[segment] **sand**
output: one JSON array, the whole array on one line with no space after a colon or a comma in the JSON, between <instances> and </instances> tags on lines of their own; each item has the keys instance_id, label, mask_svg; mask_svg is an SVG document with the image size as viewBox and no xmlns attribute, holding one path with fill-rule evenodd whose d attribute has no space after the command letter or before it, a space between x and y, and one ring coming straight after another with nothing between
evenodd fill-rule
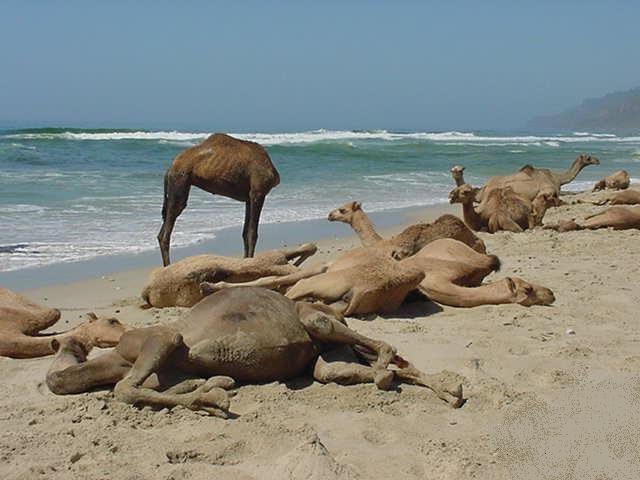
<instances>
[{"instance_id":1,"label":"sand","mask_svg":"<svg viewBox=\"0 0 640 480\"><path fill-rule=\"evenodd\" d=\"M231 404L238 417L227 421L179 408L157 411L135 408L115 401L109 390L69 396L54 396L42 382L52 358L25 360L0 359L0 479L20 479L306 479L628 479L640 479L640 375L638 314L640 310L640 232L600 230L564 233L538 230L517 234L480 234L490 250L502 259L503 269L488 279L514 275L551 288L558 299L553 307L492 306L458 309L422 302L409 304L391 317L348 320L351 327L364 334L386 340L419 367L431 373L445 368L463 375L467 403L459 411L449 408L427 389L402 384L396 391L380 392L372 385L350 386L322 385L305 376L290 383L242 386ZM138 295L149 269L140 269L73 284L49 286L25 292L34 300L62 309L61 328L76 324L87 311L114 314L131 325L148 325L175 319L183 311L177 308L140 310ZM582 216L607 208L582 204L550 209L544 222ZM321 259L358 243L352 239L321 241Z\"/></svg>"}]
</instances>

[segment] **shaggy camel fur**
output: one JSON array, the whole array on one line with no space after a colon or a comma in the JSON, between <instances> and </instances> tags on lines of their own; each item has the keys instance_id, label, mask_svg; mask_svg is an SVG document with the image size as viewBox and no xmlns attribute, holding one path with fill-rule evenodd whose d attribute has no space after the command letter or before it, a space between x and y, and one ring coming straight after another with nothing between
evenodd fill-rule
<instances>
[{"instance_id":1,"label":"shaggy camel fur","mask_svg":"<svg viewBox=\"0 0 640 480\"><path fill-rule=\"evenodd\" d=\"M127 403L162 408L180 405L193 410L201 410L215 416L228 417L230 402L226 390L234 387L235 381L248 382L283 381L302 374L309 366L314 365L313 374L318 381L346 384L375 383L379 388L388 389L394 378L430 388L442 399L456 407L463 403L462 388L456 375L445 371L435 375L424 374L398 355L394 348L381 341L368 338L348 328L341 316L324 306L292 301L275 292L253 288L242 288L218 292L197 304L182 318L169 324L134 329L125 333L114 351L86 361L86 351L82 343L72 338L53 343L59 350L45 380L52 392L59 394L79 393L101 385L114 385L115 398ZM370 366L352 362L355 350L370 362ZM387 369L393 363L397 368Z\"/></svg>"},{"instance_id":2,"label":"shaggy camel fur","mask_svg":"<svg viewBox=\"0 0 640 480\"><path fill-rule=\"evenodd\" d=\"M554 198L551 194L539 194L532 203L524 197L519 195L510 187L501 188L492 190L483 203L476 208L474 204L475 194L473 187L467 183L452 190L449 195L450 203L462 203L464 221L472 229L476 231L487 231L491 233L501 230L519 232L540 225L547 208L555 203Z\"/></svg>"},{"instance_id":3,"label":"shaggy camel fur","mask_svg":"<svg viewBox=\"0 0 640 480\"><path fill-rule=\"evenodd\" d=\"M612 228L615 230L640 229L640 207L621 207L618 206L609 208L603 212L588 216L580 225L573 220L565 221L559 221L558 224L547 225L543 228L563 232L588 229Z\"/></svg>"},{"instance_id":4,"label":"shaggy camel fur","mask_svg":"<svg viewBox=\"0 0 640 480\"><path fill-rule=\"evenodd\" d=\"M141 296L147 305L160 308L174 306L191 307L203 298L199 284L206 281L213 282L224 280L230 282L242 282L254 280L262 277L287 275L296 272L299 265L317 251L317 247L311 243L292 248L284 248L262 252L252 258L241 258L210 255L201 255L189 257L168 266L156 269L151 273L146 285L142 291Z\"/></svg>"},{"instance_id":5,"label":"shaggy camel fur","mask_svg":"<svg viewBox=\"0 0 640 480\"><path fill-rule=\"evenodd\" d=\"M328 221L339 221L349 224L354 230L364 246L391 247L397 247L398 251L402 250L401 257L409 256L415 253L428 243L439 238L454 238L461 241L480 253L486 253L485 243L480 239L456 216L447 214L441 216L432 223L421 223L409 226L399 234L389 239L385 239L376 232L375 227L369 217L363 210L360 202L349 202L344 205L330 212L328 216Z\"/></svg>"},{"instance_id":6,"label":"shaggy camel fur","mask_svg":"<svg viewBox=\"0 0 640 480\"><path fill-rule=\"evenodd\" d=\"M599 181L595 184L592 191L596 191L608 189L617 190L623 190L628 188L630 184L630 177L627 171L623 170L620 170L610 175L605 177Z\"/></svg>"},{"instance_id":7,"label":"shaggy camel fur","mask_svg":"<svg viewBox=\"0 0 640 480\"><path fill-rule=\"evenodd\" d=\"M418 265L426 274L418 289L431 300L441 304L456 307L471 307L479 305L517 303L524 306L552 304L555 300L553 292L548 288L530 283L516 277L509 277L486 284L482 284L483 279L490 273L499 269L500 263L496 256L480 254L459 241L451 239L439 239L427 245L415 255L403 261Z\"/></svg>"},{"instance_id":8,"label":"shaggy camel fur","mask_svg":"<svg viewBox=\"0 0 640 480\"><path fill-rule=\"evenodd\" d=\"M225 196L245 203L245 215L243 233L245 258L253 256L258 235L258 224L266 195L280 182L280 178L265 149L257 143L237 139L224 134L216 133L198 145L187 149L177 156L165 174L164 185L164 199L162 211L163 222L158 238L164 267L170 264L170 240L176 219L186 207L191 186L194 185L210 193Z\"/></svg>"},{"instance_id":9,"label":"shaggy camel fur","mask_svg":"<svg viewBox=\"0 0 640 480\"><path fill-rule=\"evenodd\" d=\"M87 345L96 346L104 348L116 345L126 328L114 318L99 318L93 313L88 314L89 321L65 332L45 334L39 332L54 325L60 319L60 311L41 306L21 295L0 287L0 356L16 358L33 358L49 355L55 353L50 344L52 339L61 340L73 336L82 339Z\"/></svg>"},{"instance_id":10,"label":"shaggy camel fur","mask_svg":"<svg viewBox=\"0 0 640 480\"><path fill-rule=\"evenodd\" d=\"M532 201L541 193L555 196L559 205L560 203L559 198L561 186L570 182L574 179L583 168L590 165L599 165L599 159L594 156L588 155L579 155L568 170L563 173L555 173L548 169L538 169L530 165L523 166L517 173L504 176L498 176L490 178L477 195L477 199L480 203L484 203L489 197L491 192L496 189L507 187L511 187L516 194L529 200Z\"/></svg>"}]
</instances>

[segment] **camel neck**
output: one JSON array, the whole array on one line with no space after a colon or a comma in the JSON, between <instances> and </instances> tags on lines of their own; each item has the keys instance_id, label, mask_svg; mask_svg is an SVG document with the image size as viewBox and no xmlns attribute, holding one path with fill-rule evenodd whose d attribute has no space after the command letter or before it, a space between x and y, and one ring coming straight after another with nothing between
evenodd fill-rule
<instances>
[{"instance_id":1,"label":"camel neck","mask_svg":"<svg viewBox=\"0 0 640 480\"><path fill-rule=\"evenodd\" d=\"M383 239L375 230L375 227L367 215L361 210L356 210L353 214L351 225L365 246L371 245Z\"/></svg>"},{"instance_id":2,"label":"camel neck","mask_svg":"<svg viewBox=\"0 0 640 480\"><path fill-rule=\"evenodd\" d=\"M474 230L477 231L481 230L482 226L482 221L480 215L476 211L473 205L473 201L462 203L463 215L465 223Z\"/></svg>"},{"instance_id":3,"label":"camel neck","mask_svg":"<svg viewBox=\"0 0 640 480\"><path fill-rule=\"evenodd\" d=\"M561 185L563 185L573 181L580 172L585 166L581 163L579 159L576 159L570 167L569 169L562 173L555 175Z\"/></svg>"}]
</instances>

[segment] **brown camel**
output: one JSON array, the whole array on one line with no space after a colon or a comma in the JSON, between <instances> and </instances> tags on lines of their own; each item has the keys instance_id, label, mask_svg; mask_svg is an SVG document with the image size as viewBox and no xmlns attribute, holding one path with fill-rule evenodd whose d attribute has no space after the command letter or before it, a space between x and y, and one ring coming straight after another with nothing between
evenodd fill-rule
<instances>
[{"instance_id":1,"label":"brown camel","mask_svg":"<svg viewBox=\"0 0 640 480\"><path fill-rule=\"evenodd\" d=\"M501 188L492 190L484 202L477 207L474 207L475 192L472 186L467 183L452 190L449 195L450 203L462 203L464 221L473 230L494 233L500 230L505 230L515 232L521 232L526 229L531 229L540 224L548 206L555 203L552 194L539 194L533 202L518 194L510 187Z\"/></svg>"},{"instance_id":2,"label":"brown camel","mask_svg":"<svg viewBox=\"0 0 640 480\"><path fill-rule=\"evenodd\" d=\"M548 288L530 283L516 277L509 277L486 284L482 284L483 279L490 273L499 269L500 263L496 256L478 253L463 243L453 239L439 239L427 245L415 255L403 261L420 266L425 273L425 277L418 288L431 300L441 304L456 307L472 307L482 305L516 303L524 306L552 304L555 300L553 292Z\"/></svg>"},{"instance_id":3,"label":"brown camel","mask_svg":"<svg viewBox=\"0 0 640 480\"><path fill-rule=\"evenodd\" d=\"M164 267L170 264L170 240L176 219L186 207L190 189L194 185L210 193L224 196L245 203L245 215L243 233L245 258L253 256L258 235L259 220L266 195L280 182L280 177L267 152L261 145L253 142L237 139L224 134L217 133L212 135L200 144L185 150L177 156L165 174L164 185L164 199L162 212L163 222L158 238Z\"/></svg>"},{"instance_id":4,"label":"brown camel","mask_svg":"<svg viewBox=\"0 0 640 480\"><path fill-rule=\"evenodd\" d=\"M480 253L486 253L485 243L475 235L458 217L448 214L440 216L432 223L421 223L412 225L406 228L399 234L389 239L385 239L376 232L375 227L369 217L363 210L360 202L349 202L342 206L331 211L328 216L328 221L339 221L349 224L359 237L364 246L375 246L384 248L395 247L402 258L414 254L429 242L439 238L454 238L461 241Z\"/></svg>"},{"instance_id":5,"label":"brown camel","mask_svg":"<svg viewBox=\"0 0 640 480\"><path fill-rule=\"evenodd\" d=\"M292 248L284 248L262 252L252 258L241 258L210 255L200 255L189 257L168 266L156 269L151 273L146 285L142 291L141 296L148 306L163 308L175 306L191 307L203 298L200 288L200 283L207 281L213 282L224 280L228 282L241 282L253 280L263 277L287 275L296 272L299 265L317 251L317 247L311 243Z\"/></svg>"},{"instance_id":6,"label":"brown camel","mask_svg":"<svg viewBox=\"0 0 640 480\"><path fill-rule=\"evenodd\" d=\"M614 205L635 205L640 204L640 191L633 189L627 189L625 190L605 193L604 196L596 200L579 200L578 203L591 203L597 205L603 205L607 204Z\"/></svg>"},{"instance_id":7,"label":"brown camel","mask_svg":"<svg viewBox=\"0 0 640 480\"><path fill-rule=\"evenodd\" d=\"M562 173L555 173L548 169L538 169L530 165L523 166L517 173L509 175L492 177L486 183L480 190L476 198L481 203L485 202L493 190L506 187L511 187L515 193L531 201L533 201L540 193L554 195L557 200L558 204L561 204L559 198L561 186L570 182L574 179L583 168L590 165L599 165L600 163L597 157L589 155L579 155L568 170Z\"/></svg>"},{"instance_id":8,"label":"brown camel","mask_svg":"<svg viewBox=\"0 0 640 480\"><path fill-rule=\"evenodd\" d=\"M573 220L565 221L559 221L558 224L547 225L543 228L563 232L588 229L612 228L615 230L640 229L640 207L621 207L618 206L609 208L602 212L585 217L585 220L580 225Z\"/></svg>"},{"instance_id":9,"label":"brown camel","mask_svg":"<svg viewBox=\"0 0 640 480\"><path fill-rule=\"evenodd\" d=\"M623 190L628 188L630 184L630 176L626 170L620 170L610 175L605 177L599 181L595 184L592 191L596 191L608 189L617 190Z\"/></svg>"},{"instance_id":10,"label":"brown camel","mask_svg":"<svg viewBox=\"0 0 640 480\"><path fill-rule=\"evenodd\" d=\"M464 179L463 173L466 167L459 165L455 165L450 170L454 181L457 187L459 187L466 183ZM473 186L474 196L474 201L479 201L478 197L481 189Z\"/></svg>"},{"instance_id":11,"label":"brown camel","mask_svg":"<svg viewBox=\"0 0 640 480\"><path fill-rule=\"evenodd\" d=\"M229 398L226 390L234 387L236 381L245 382L283 381L300 375L310 366L314 366L313 374L318 381L344 384L375 383L380 389L389 389L394 378L430 388L442 399L456 408L463 403L462 388L456 375L445 371L435 375L427 375L396 354L396 350L384 342L363 336L348 328L343 318L325 306L292 301L275 292L254 288L241 288L218 292L195 305L183 318L168 324L130 330L123 335L120 342L112 352L87 361L85 345L72 337L53 344L59 351L45 379L50 390L57 394L81 393L100 385L114 385L115 398L126 403L163 408L179 405L225 418L229 416ZM370 364L364 365L354 361L356 351ZM391 363L398 368L389 369Z\"/></svg>"},{"instance_id":12,"label":"brown camel","mask_svg":"<svg viewBox=\"0 0 640 480\"><path fill-rule=\"evenodd\" d=\"M429 243L416 254L397 261L381 249L365 247L345 253L333 263L307 268L287 276L234 284L223 282L201 284L205 295L221 289L245 286L257 286L286 291L286 296L294 300L309 300L320 301L347 316L374 313L390 313L398 309L411 291L416 287L434 301L450 306L473 306L485 304L519 303L523 305L548 305L554 301L553 293L547 288L532 284L518 278L508 278L481 286L482 279L500 266L496 256L478 253L467 245L454 239L438 239Z\"/></svg>"},{"instance_id":13,"label":"brown camel","mask_svg":"<svg viewBox=\"0 0 640 480\"><path fill-rule=\"evenodd\" d=\"M51 339L62 340L71 336L79 338L88 345L104 348L113 346L117 344L126 327L113 318L99 318L93 313L88 314L89 320L70 330L60 333L39 333L55 324L60 319L60 311L41 306L21 295L0 287L0 356L15 358L33 358L54 354L51 344Z\"/></svg>"}]
</instances>

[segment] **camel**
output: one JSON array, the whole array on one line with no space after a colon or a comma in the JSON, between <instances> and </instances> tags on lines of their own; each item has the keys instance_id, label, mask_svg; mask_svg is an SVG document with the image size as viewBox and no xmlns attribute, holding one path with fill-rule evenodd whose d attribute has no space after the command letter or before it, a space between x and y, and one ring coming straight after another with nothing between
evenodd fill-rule
<instances>
[{"instance_id":1,"label":"camel","mask_svg":"<svg viewBox=\"0 0 640 480\"><path fill-rule=\"evenodd\" d=\"M89 320L70 330L59 333L39 333L50 327L58 321L61 315L59 310L41 306L21 295L0 287L0 356L15 358L32 358L50 355L55 353L51 345L53 339L60 341L70 337L80 338L88 345L104 348L111 347L117 344L126 327L117 320L112 318L99 318L93 313L88 314Z\"/></svg>"},{"instance_id":2,"label":"camel","mask_svg":"<svg viewBox=\"0 0 640 480\"><path fill-rule=\"evenodd\" d=\"M558 224L547 225L543 228L563 232L589 229L612 228L615 230L640 229L640 207L624 207L614 206L602 212L585 217L585 221L579 224L573 220L565 221L559 221Z\"/></svg>"},{"instance_id":3,"label":"camel","mask_svg":"<svg viewBox=\"0 0 640 480\"><path fill-rule=\"evenodd\" d=\"M464 179L463 173L465 169L465 166L455 165L450 170L454 181L457 187L459 187L466 183ZM474 196L474 201L479 201L477 198L481 189L473 186Z\"/></svg>"},{"instance_id":4,"label":"camel","mask_svg":"<svg viewBox=\"0 0 640 480\"><path fill-rule=\"evenodd\" d=\"M348 328L343 318L325 306L292 301L275 292L256 288L239 288L218 292L202 300L180 319L168 324L133 329L125 333L113 351L89 360L84 344L73 337L52 342L58 353L46 376L46 383L53 393L62 395L84 392L98 386L115 384L115 398L126 403L160 408L180 406L225 418L230 416L228 390L234 387L236 382L260 382L283 381L296 377L312 365L314 378L322 383L333 382L341 384L374 383L381 389L388 389L394 379L428 387L455 408L463 404L462 388L456 375L449 372L427 375L396 354L396 350L384 342L366 337ZM351 361L358 352L370 365L364 365Z\"/></svg>"},{"instance_id":5,"label":"camel","mask_svg":"<svg viewBox=\"0 0 640 480\"><path fill-rule=\"evenodd\" d=\"M443 305L458 307L472 307L481 305L517 303L524 306L552 304L555 300L553 293L549 288L527 282L517 277L509 277L483 285L482 280L489 274L499 269L500 262L497 256L478 253L463 243L453 239L438 239L428 244L415 255L403 261L420 267L425 272L425 276L418 289L431 300Z\"/></svg>"},{"instance_id":6,"label":"camel","mask_svg":"<svg viewBox=\"0 0 640 480\"><path fill-rule=\"evenodd\" d=\"M474 208L475 193L472 186L467 183L452 190L449 195L450 203L462 203L464 222L473 230L494 233L500 230L505 230L513 232L521 232L526 229L531 229L539 225L548 207L555 203L553 194L539 194L532 202L516 193L511 187L493 189L482 204Z\"/></svg>"},{"instance_id":7,"label":"camel","mask_svg":"<svg viewBox=\"0 0 640 480\"><path fill-rule=\"evenodd\" d=\"M602 197L596 200L579 200L578 203L591 203L597 205L603 205L607 204L614 205L635 205L640 204L640 191L632 189L621 190L623 191L608 192Z\"/></svg>"},{"instance_id":8,"label":"camel","mask_svg":"<svg viewBox=\"0 0 640 480\"><path fill-rule=\"evenodd\" d=\"M520 169L517 173L509 175L491 177L480 190L476 198L480 203L484 203L489 197L492 191L499 188L511 187L516 194L532 202L540 193L542 193L554 196L559 206L560 202L559 198L561 186L571 182L580 172L585 167L591 165L599 165L600 161L597 157L589 155L579 155L568 170L562 173L555 173L548 169L538 169L530 165L526 165Z\"/></svg>"},{"instance_id":9,"label":"camel","mask_svg":"<svg viewBox=\"0 0 640 480\"><path fill-rule=\"evenodd\" d=\"M630 184L630 178L628 172L625 170L620 170L610 175L605 177L596 183L593 188L593 192L601 190L609 189L614 190L623 190L628 188Z\"/></svg>"},{"instance_id":10,"label":"camel","mask_svg":"<svg viewBox=\"0 0 640 480\"><path fill-rule=\"evenodd\" d=\"M164 176L164 198L162 212L163 223L158 238L164 267L170 264L170 238L177 218L187 205L190 187L194 185L210 193L221 195L239 201L245 202L245 215L243 231L244 257L253 257L258 235L259 220L266 195L280 183L280 177L267 152L260 144L238 139L217 132L209 137L200 144L185 150L176 157Z\"/></svg>"},{"instance_id":11,"label":"camel","mask_svg":"<svg viewBox=\"0 0 640 480\"><path fill-rule=\"evenodd\" d=\"M303 270L284 277L259 279L255 281L235 284L224 282L202 284L203 295L207 295L219 290L247 286L256 286L286 291L285 295L292 300L309 300L320 301L346 316L374 313L391 313L400 307L412 289L418 289L432 300L445 305L461 307L489 304L518 303L525 306L551 304L554 300L552 290L515 278L508 278L481 286L482 280L499 266L499 260L493 255L481 254L459 240L444 238L432 241L415 254L398 261L376 248L365 247L351 251L363 255L354 262L348 252L331 264L326 264Z\"/></svg>"},{"instance_id":12,"label":"camel","mask_svg":"<svg viewBox=\"0 0 640 480\"><path fill-rule=\"evenodd\" d=\"M454 238L461 241L480 253L486 253L485 243L475 235L458 217L448 214L442 215L432 223L421 223L412 225L406 228L399 234L389 239L385 239L376 232L375 227L369 217L364 211L360 202L349 202L338 208L331 211L328 216L328 221L339 221L349 224L359 237L364 246L391 247L396 246L398 251L404 251L403 257L410 255L418 251L429 242L439 238Z\"/></svg>"},{"instance_id":13,"label":"camel","mask_svg":"<svg viewBox=\"0 0 640 480\"><path fill-rule=\"evenodd\" d=\"M241 282L269 276L282 276L296 272L299 265L318 250L314 244L309 243L293 248L284 248L263 252L251 258L240 258L210 255L200 255L189 257L165 267L158 268L151 273L146 285L142 291L141 296L148 306L161 308L174 306L191 307L203 298L200 288L200 283L207 281L216 281ZM289 263L294 260L293 264Z\"/></svg>"}]
</instances>

